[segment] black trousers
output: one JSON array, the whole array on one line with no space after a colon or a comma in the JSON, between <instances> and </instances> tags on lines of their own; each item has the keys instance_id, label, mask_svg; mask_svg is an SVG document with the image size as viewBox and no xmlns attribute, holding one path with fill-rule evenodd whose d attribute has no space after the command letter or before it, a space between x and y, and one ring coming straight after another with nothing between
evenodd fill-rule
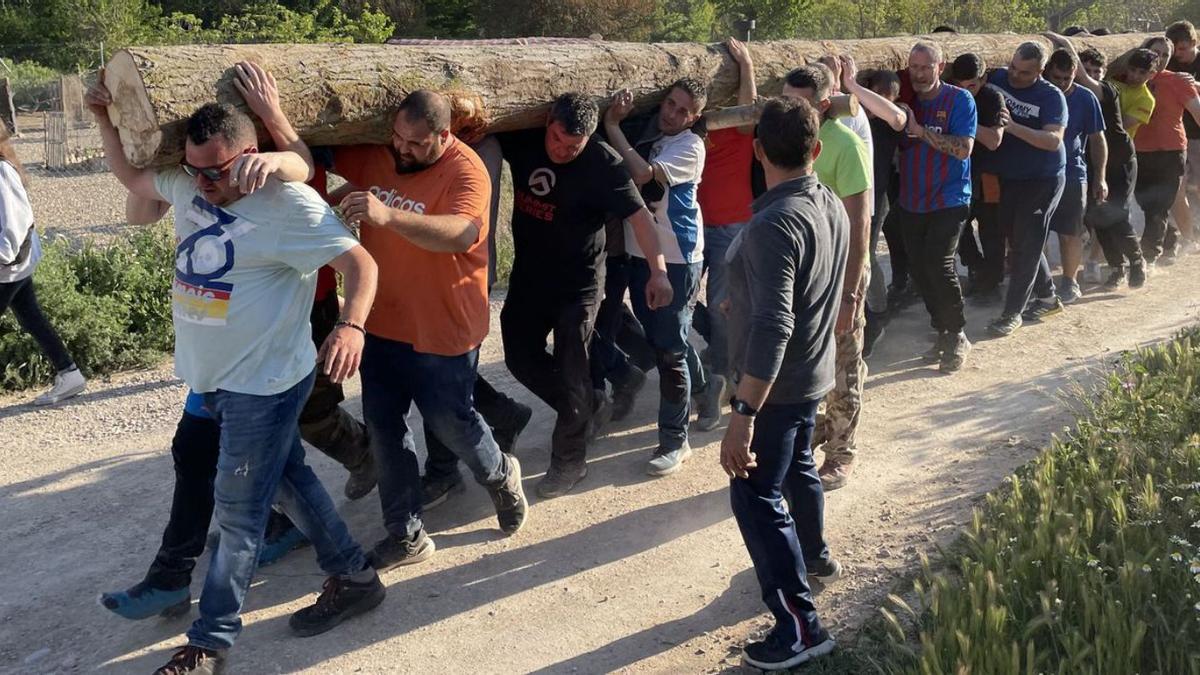
<instances>
[{"instance_id":1,"label":"black trousers","mask_svg":"<svg viewBox=\"0 0 1200 675\"><path fill-rule=\"evenodd\" d=\"M1039 298L1050 298L1057 295L1049 266L1043 252L1049 230L1049 225L1062 194L1065 181L1064 173L1055 177L1030 180L1014 180L1002 179L999 212L1000 226L1012 232L1013 249L1012 253L1013 261L1010 281L1006 296L1004 315L1023 313L1031 294Z\"/></svg>"},{"instance_id":2,"label":"black trousers","mask_svg":"<svg viewBox=\"0 0 1200 675\"><path fill-rule=\"evenodd\" d=\"M891 286L904 287L909 282L910 265L908 253L904 241L902 229L898 222L897 208L892 208L883 220L882 231L888 248L889 258L889 265L891 269Z\"/></svg>"},{"instance_id":3,"label":"black trousers","mask_svg":"<svg viewBox=\"0 0 1200 675\"><path fill-rule=\"evenodd\" d=\"M644 330L624 300L629 287L630 271L630 260L627 253L607 256L603 299L597 313L591 349L592 379L598 389L604 381L620 384L632 365L646 372L656 366L656 356L645 336Z\"/></svg>"},{"instance_id":4,"label":"black trousers","mask_svg":"<svg viewBox=\"0 0 1200 675\"><path fill-rule=\"evenodd\" d=\"M1174 250L1179 236L1177 226L1170 221L1169 212L1181 187L1185 168L1185 152L1177 151L1137 152L1137 175L1135 196L1145 215L1145 227L1141 240L1141 248L1147 262L1153 262L1166 250Z\"/></svg>"},{"instance_id":5,"label":"black trousers","mask_svg":"<svg viewBox=\"0 0 1200 675\"><path fill-rule=\"evenodd\" d=\"M904 239L904 247L908 254L909 272L922 297L935 329L941 332L958 333L964 327L963 302L955 261L959 238L971 210L967 205L925 213L914 213L895 205L894 211Z\"/></svg>"},{"instance_id":6,"label":"black trousers","mask_svg":"<svg viewBox=\"0 0 1200 675\"><path fill-rule=\"evenodd\" d=\"M20 326L33 337L57 372L69 370L75 365L60 337L44 315L37 300L32 276L10 283L0 283L0 315L10 306Z\"/></svg>"},{"instance_id":7,"label":"black trousers","mask_svg":"<svg viewBox=\"0 0 1200 675\"><path fill-rule=\"evenodd\" d=\"M1114 269L1122 269L1125 263L1133 264L1142 261L1142 253L1138 238L1129 219L1129 206L1132 201L1138 173L1138 165L1133 157L1127 162L1110 168L1106 173L1106 180L1109 190L1108 204L1124 212L1123 218L1107 227L1095 227L1094 232L1104 254L1107 264Z\"/></svg>"},{"instance_id":8,"label":"black trousers","mask_svg":"<svg viewBox=\"0 0 1200 675\"><path fill-rule=\"evenodd\" d=\"M587 438L594 407L594 393L589 360L589 351L600 300L598 288L594 287L576 292L565 292L553 286L526 280L513 280L501 314L501 329L506 366L518 381L558 413L552 437L551 465L572 471L585 462ZM553 353L547 351L547 337L553 333Z\"/></svg>"}]
</instances>

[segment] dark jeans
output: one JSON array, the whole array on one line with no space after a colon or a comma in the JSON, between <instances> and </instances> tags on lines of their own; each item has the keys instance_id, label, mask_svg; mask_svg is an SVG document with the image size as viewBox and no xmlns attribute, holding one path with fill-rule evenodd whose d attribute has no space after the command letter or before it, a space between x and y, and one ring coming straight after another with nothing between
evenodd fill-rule
<instances>
[{"instance_id":1,"label":"dark jeans","mask_svg":"<svg viewBox=\"0 0 1200 675\"><path fill-rule=\"evenodd\" d=\"M910 268L909 259L904 244L902 230L897 221L897 209L890 209L882 224L882 231L889 251L889 263L891 270L891 286L902 287L908 285Z\"/></svg>"},{"instance_id":2,"label":"dark jeans","mask_svg":"<svg viewBox=\"0 0 1200 675\"><path fill-rule=\"evenodd\" d=\"M1013 240L1013 260L1010 283L1006 293L1004 315L1018 314L1023 311L1032 293L1043 299L1056 297L1056 291L1048 263L1043 252L1049 230L1049 224L1062 193L1065 179L1062 173L1056 177L1033 180L1013 180L1001 179L1001 193L999 209L999 218L1002 229L1011 229Z\"/></svg>"},{"instance_id":3,"label":"dark jeans","mask_svg":"<svg viewBox=\"0 0 1200 675\"><path fill-rule=\"evenodd\" d=\"M999 205L994 203L985 203L980 200L972 204L972 213L978 229L978 241L982 258L975 263L975 282L980 290L989 290L998 287L1004 278L1007 249L1004 231L999 222ZM972 238L976 236L968 222L964 229Z\"/></svg>"},{"instance_id":4,"label":"dark jeans","mask_svg":"<svg viewBox=\"0 0 1200 675\"><path fill-rule=\"evenodd\" d=\"M1139 240L1130 222L1128 209L1133 197L1133 193L1137 178L1138 169L1136 161L1132 159L1124 165L1111 166L1105 175L1109 190L1108 204L1124 211L1123 219L1107 227L1095 227L1095 234L1109 266L1115 269L1122 269L1125 263L1133 264L1142 261L1142 254Z\"/></svg>"},{"instance_id":5,"label":"dark jeans","mask_svg":"<svg viewBox=\"0 0 1200 675\"><path fill-rule=\"evenodd\" d=\"M674 292L672 304L651 311L646 303L645 292L650 276L650 267L644 258L634 258L632 262L630 298L634 313L644 327L648 339L656 354L660 383L659 428L659 449L665 451L674 450L686 445L691 392L703 390L704 384L692 382L694 376L703 377L703 371L688 340L691 325L692 313L700 281L701 263L667 265L667 274Z\"/></svg>"},{"instance_id":6,"label":"dark jeans","mask_svg":"<svg viewBox=\"0 0 1200 675\"><path fill-rule=\"evenodd\" d=\"M498 423L511 419L516 403L512 398L498 391L480 375L477 376L473 389L474 404L477 411L490 428L496 428ZM425 465L425 474L428 479L437 480L449 478L458 474L458 458L426 425L424 435L427 453Z\"/></svg>"},{"instance_id":7,"label":"dark jeans","mask_svg":"<svg viewBox=\"0 0 1200 675\"><path fill-rule=\"evenodd\" d=\"M711 308L708 314L709 332L705 339L709 346L709 361L713 372L727 377L731 375L729 364L728 320L720 310L720 305L729 295L729 275L726 257L728 249L744 226L740 223L718 227L707 227L705 231L704 267L707 272L706 307Z\"/></svg>"},{"instance_id":8,"label":"dark jeans","mask_svg":"<svg viewBox=\"0 0 1200 675\"><path fill-rule=\"evenodd\" d=\"M812 454L811 443L819 399L796 404L763 406L756 419L751 445L759 466L749 471L749 478L733 478L730 483L731 507L756 572L764 601L776 619L776 631L784 631L789 641L811 646L824 640L826 635L818 619L807 578L806 562L829 558L823 537L823 491ZM790 509L785 509L783 503L785 496Z\"/></svg>"},{"instance_id":9,"label":"dark jeans","mask_svg":"<svg viewBox=\"0 0 1200 675\"><path fill-rule=\"evenodd\" d=\"M32 276L18 281L7 283L0 283L0 315L10 306L20 326L33 337L57 372L61 372L72 369L75 365L60 337L44 315L37 300Z\"/></svg>"},{"instance_id":10,"label":"dark jeans","mask_svg":"<svg viewBox=\"0 0 1200 675\"><path fill-rule=\"evenodd\" d=\"M313 385L314 373L280 394L260 396L220 390L204 394L206 407L212 411L220 429L220 448L213 488L215 514L222 542L213 555L199 603L199 616L187 633L189 644L210 649L228 649L241 631L240 611L255 571L264 533L273 502L278 500L295 525L313 544L321 569L329 576L351 575L366 568L366 555L349 532L315 473L306 464L298 427L299 414Z\"/></svg>"},{"instance_id":11,"label":"dark jeans","mask_svg":"<svg viewBox=\"0 0 1200 675\"><path fill-rule=\"evenodd\" d=\"M653 367L655 363L654 353L646 339L643 329L624 301L629 284L629 256L624 253L607 256L606 265L604 298L597 312L591 347L591 376L595 387L602 388L604 380L616 385L624 382L632 366L644 371Z\"/></svg>"},{"instance_id":12,"label":"dark jeans","mask_svg":"<svg viewBox=\"0 0 1200 675\"><path fill-rule=\"evenodd\" d=\"M331 381L324 373L322 368L318 368L313 388L304 406L299 419L300 432L303 439L351 471L358 469L362 464L370 459L370 449L365 425L339 406L344 399L343 385ZM310 317L314 344L319 348L333 330L340 314L337 294L331 292L322 299L315 302Z\"/></svg>"},{"instance_id":13,"label":"dark jeans","mask_svg":"<svg viewBox=\"0 0 1200 675\"><path fill-rule=\"evenodd\" d=\"M552 436L551 464L561 469L574 471L585 463L590 422L595 408L594 393L589 360L589 350L600 299L595 288L573 293L529 281L517 281L511 286L501 314L501 328L506 366L518 381L558 413ZM547 337L553 333L553 353L547 352Z\"/></svg>"},{"instance_id":14,"label":"dark jeans","mask_svg":"<svg viewBox=\"0 0 1200 675\"><path fill-rule=\"evenodd\" d=\"M410 344L368 334L366 338L361 367L363 411L378 472L378 486L385 527L390 534L407 538L422 528L420 471L412 432L406 420L411 407L415 402L427 429L464 462L480 485L494 485L504 480L504 461L489 428L474 408L473 395L477 371L478 348L458 356L446 356L416 352Z\"/></svg>"},{"instance_id":15,"label":"dark jeans","mask_svg":"<svg viewBox=\"0 0 1200 675\"><path fill-rule=\"evenodd\" d=\"M894 209L904 237L904 245L909 257L910 273L930 315L934 328L940 332L958 333L965 325L962 296L954 257L958 247L958 240L971 211L967 205L925 213L913 213L898 206Z\"/></svg>"},{"instance_id":16,"label":"dark jeans","mask_svg":"<svg viewBox=\"0 0 1200 675\"><path fill-rule=\"evenodd\" d=\"M1179 236L1178 227L1170 221L1169 214L1182 184L1185 167L1185 152L1177 151L1137 152L1137 171L1135 196L1145 215L1145 227L1141 240L1141 248L1147 262L1154 262L1166 250L1174 250Z\"/></svg>"}]
</instances>

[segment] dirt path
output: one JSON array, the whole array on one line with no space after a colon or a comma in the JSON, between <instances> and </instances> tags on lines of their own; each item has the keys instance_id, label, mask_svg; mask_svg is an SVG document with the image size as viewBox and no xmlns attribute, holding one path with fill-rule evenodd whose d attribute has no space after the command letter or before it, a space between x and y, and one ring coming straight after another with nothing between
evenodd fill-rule
<instances>
[{"instance_id":1,"label":"dirt path","mask_svg":"<svg viewBox=\"0 0 1200 675\"><path fill-rule=\"evenodd\" d=\"M377 612L329 634L307 640L290 637L285 619L320 587L320 575L309 551L301 552L260 574L248 599L245 631L233 655L232 672L603 672L695 672L736 671L736 647L765 621L754 577L729 511L726 481L716 463L720 431L694 436L695 456L679 475L654 481L642 473L654 439L651 385L639 401L635 426L619 427L593 451L588 480L566 498L533 505L528 526L514 539L499 538L486 494L478 488L426 515L440 551L429 563L385 575L390 597ZM1154 277L1144 292L1088 295L1068 313L1002 341L980 341L963 373L944 378L915 358L930 342L924 311L915 306L894 322L872 360L861 438L862 462L850 486L827 497L828 538L849 575L817 599L824 617L838 638L849 639L899 578L911 570L919 553L950 541L978 499L1072 419L1061 395L1125 349L1164 337L1196 319L1200 284L1200 258L1194 257ZM96 594L138 581L154 553L169 504L172 475L168 446L185 390L163 369L118 377L63 407L42 412L21 404L29 396L0 398L0 579L0 672L55 672L101 668L113 672L151 672L194 618L128 623L96 606ZM342 472L314 452L313 460L359 539L369 544L381 535L377 497L342 504ZM550 411L540 404L519 449L532 488L547 464ZM533 403L497 362L497 342L486 347L484 372L495 384ZM969 334L977 337L994 310L969 309ZM350 406L359 407L355 382Z\"/></svg>"}]
</instances>

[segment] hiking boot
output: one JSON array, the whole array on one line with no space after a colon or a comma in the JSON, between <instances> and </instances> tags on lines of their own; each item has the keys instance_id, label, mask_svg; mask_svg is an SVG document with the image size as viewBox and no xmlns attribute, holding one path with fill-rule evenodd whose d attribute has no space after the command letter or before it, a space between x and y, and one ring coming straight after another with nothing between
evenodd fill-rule
<instances>
[{"instance_id":1,"label":"hiking boot","mask_svg":"<svg viewBox=\"0 0 1200 675\"><path fill-rule=\"evenodd\" d=\"M848 482L853 469L853 463L845 461L840 462L827 460L822 465L818 472L824 492L830 492L839 489L845 486Z\"/></svg>"},{"instance_id":2,"label":"hiking boot","mask_svg":"<svg viewBox=\"0 0 1200 675\"><path fill-rule=\"evenodd\" d=\"M260 551L257 567L262 568L277 562L293 550L310 545L309 541L292 522L287 516L276 511L272 511L265 531L263 545Z\"/></svg>"},{"instance_id":3,"label":"hiking boot","mask_svg":"<svg viewBox=\"0 0 1200 675\"><path fill-rule=\"evenodd\" d=\"M369 563L375 570L382 572L402 566L415 564L428 560L434 553L437 547L422 528L409 537L402 537L390 534L378 542L368 556Z\"/></svg>"},{"instance_id":4,"label":"hiking boot","mask_svg":"<svg viewBox=\"0 0 1200 675\"><path fill-rule=\"evenodd\" d=\"M428 510L440 505L446 501L454 494L465 492L465 486L461 474L456 472L449 476L431 479L427 476L421 476L422 510Z\"/></svg>"},{"instance_id":5,"label":"hiking boot","mask_svg":"<svg viewBox=\"0 0 1200 675\"><path fill-rule=\"evenodd\" d=\"M1022 314L1023 321L1040 321L1046 318L1062 313L1065 310L1061 299L1056 296L1049 299L1035 299L1025 310Z\"/></svg>"},{"instance_id":6,"label":"hiking boot","mask_svg":"<svg viewBox=\"0 0 1200 675\"><path fill-rule=\"evenodd\" d=\"M632 410L638 394L644 386L647 380L646 373L637 367L630 366L629 373L620 384L614 384L612 398L612 410L611 421L619 421L625 419Z\"/></svg>"},{"instance_id":7,"label":"hiking boot","mask_svg":"<svg viewBox=\"0 0 1200 675\"><path fill-rule=\"evenodd\" d=\"M189 645L178 649L167 663L155 671L153 675L218 675L224 672L225 658L224 652L206 649Z\"/></svg>"},{"instance_id":8,"label":"hiking boot","mask_svg":"<svg viewBox=\"0 0 1200 675\"><path fill-rule=\"evenodd\" d=\"M1083 293L1077 281L1070 279L1062 278L1059 289L1059 298L1061 303L1065 305L1074 303L1082 297Z\"/></svg>"},{"instance_id":9,"label":"hiking boot","mask_svg":"<svg viewBox=\"0 0 1200 675\"><path fill-rule=\"evenodd\" d=\"M1132 289L1137 289L1144 286L1149 272L1150 272L1154 263L1147 263L1139 261L1139 263L1130 264L1128 285Z\"/></svg>"},{"instance_id":10,"label":"hiking boot","mask_svg":"<svg viewBox=\"0 0 1200 675\"><path fill-rule=\"evenodd\" d=\"M723 375L713 374L706 387L695 398L697 406L697 417L693 425L700 431L711 431L719 425L722 414L722 405L727 382Z\"/></svg>"},{"instance_id":11,"label":"hiking boot","mask_svg":"<svg viewBox=\"0 0 1200 675\"><path fill-rule=\"evenodd\" d=\"M989 334L995 337L1005 337L1010 335L1022 326L1023 321L1021 314L1016 313L1012 314L1004 314L993 321L986 327Z\"/></svg>"},{"instance_id":12,"label":"hiking boot","mask_svg":"<svg viewBox=\"0 0 1200 675\"><path fill-rule=\"evenodd\" d=\"M552 464L536 489L538 496L544 499L550 499L560 497L568 493L575 485L586 477L587 473L586 464L581 464L578 468L568 469L557 467Z\"/></svg>"},{"instance_id":13,"label":"hiking boot","mask_svg":"<svg viewBox=\"0 0 1200 675\"><path fill-rule=\"evenodd\" d=\"M864 335L862 353L863 358L867 358L871 356L875 347L885 332L887 321L887 314L884 312L874 312L869 309L865 309L865 318Z\"/></svg>"},{"instance_id":14,"label":"hiking boot","mask_svg":"<svg viewBox=\"0 0 1200 675\"><path fill-rule=\"evenodd\" d=\"M843 571L842 565L835 559L831 557L827 559L818 560L810 562L806 561L807 577L815 580L819 582L824 586L828 586L834 583L840 579Z\"/></svg>"},{"instance_id":15,"label":"hiking boot","mask_svg":"<svg viewBox=\"0 0 1200 675\"><path fill-rule=\"evenodd\" d=\"M1116 291L1126 284L1126 273L1123 267L1113 269L1108 278L1104 281L1103 286L1104 290L1109 291Z\"/></svg>"},{"instance_id":16,"label":"hiking boot","mask_svg":"<svg viewBox=\"0 0 1200 675\"><path fill-rule=\"evenodd\" d=\"M778 632L773 631L764 640L750 643L743 649L743 660L747 665L766 671L779 671L791 669L812 659L831 653L836 645L833 638L825 633L820 640L811 646L804 647L802 643L793 643L790 639L782 637Z\"/></svg>"},{"instance_id":17,"label":"hiking boot","mask_svg":"<svg viewBox=\"0 0 1200 675\"><path fill-rule=\"evenodd\" d=\"M594 389L594 405L593 414L589 422L588 442L591 443L601 436L601 430L611 422L613 418L614 409L612 401L604 390Z\"/></svg>"},{"instance_id":18,"label":"hiking boot","mask_svg":"<svg viewBox=\"0 0 1200 675\"><path fill-rule=\"evenodd\" d=\"M533 413L532 408L516 401L510 400L509 408L506 412L504 418L491 426L493 437L502 453L510 455L515 451L520 434L530 422Z\"/></svg>"},{"instance_id":19,"label":"hiking boot","mask_svg":"<svg viewBox=\"0 0 1200 675\"><path fill-rule=\"evenodd\" d=\"M966 358L973 346L964 333L960 331L955 334L947 333L946 348L942 355L939 367L940 372L952 373L961 369L965 362Z\"/></svg>"},{"instance_id":20,"label":"hiking boot","mask_svg":"<svg viewBox=\"0 0 1200 675\"><path fill-rule=\"evenodd\" d=\"M520 463L516 457L509 455L501 455L507 467L505 478L497 484L486 488L495 506L500 529L506 534L510 535L515 533L522 527L527 513L528 505L523 489Z\"/></svg>"},{"instance_id":21,"label":"hiking boot","mask_svg":"<svg viewBox=\"0 0 1200 675\"><path fill-rule=\"evenodd\" d=\"M101 594L99 601L103 607L123 618L131 620L140 620L156 616L171 618L186 614L190 609L191 598L188 587L172 590L156 588L143 581L126 590Z\"/></svg>"},{"instance_id":22,"label":"hiking boot","mask_svg":"<svg viewBox=\"0 0 1200 675\"><path fill-rule=\"evenodd\" d=\"M682 463L690 457L692 452L689 444L685 441L681 448L670 450L664 450L660 447L646 466L648 475L660 477L676 473L681 467Z\"/></svg>"},{"instance_id":23,"label":"hiking boot","mask_svg":"<svg viewBox=\"0 0 1200 675\"><path fill-rule=\"evenodd\" d=\"M83 392L86 387L86 380L78 368L72 368L57 374L54 379L54 385L50 390L38 396L34 401L35 406L48 406L73 397Z\"/></svg>"},{"instance_id":24,"label":"hiking boot","mask_svg":"<svg viewBox=\"0 0 1200 675\"><path fill-rule=\"evenodd\" d=\"M922 354L922 360L927 363L937 363L942 360L943 354L947 348L947 339L950 335L944 331L939 331L938 335L930 349Z\"/></svg>"},{"instance_id":25,"label":"hiking boot","mask_svg":"<svg viewBox=\"0 0 1200 675\"><path fill-rule=\"evenodd\" d=\"M314 636L331 630L346 620L367 612L377 607L385 598L386 590L377 573L367 568L370 572L370 579L356 582L354 576L332 576L327 578L323 585L323 590L313 605L299 610L290 617L289 624L295 634L302 637Z\"/></svg>"},{"instance_id":26,"label":"hiking boot","mask_svg":"<svg viewBox=\"0 0 1200 675\"><path fill-rule=\"evenodd\" d=\"M358 466L350 472L344 487L344 493L347 498L352 501L360 499L368 495L375 487L377 483L377 475L373 458L369 453Z\"/></svg>"}]
</instances>

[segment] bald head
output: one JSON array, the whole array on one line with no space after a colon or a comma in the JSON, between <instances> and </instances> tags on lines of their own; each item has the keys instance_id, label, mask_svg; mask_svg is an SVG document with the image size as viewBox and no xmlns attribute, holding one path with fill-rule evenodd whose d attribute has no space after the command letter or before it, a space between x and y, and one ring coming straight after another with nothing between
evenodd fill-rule
<instances>
[{"instance_id":1,"label":"bald head","mask_svg":"<svg viewBox=\"0 0 1200 675\"><path fill-rule=\"evenodd\" d=\"M415 90L406 97L399 106L397 117L403 115L408 123L423 121L427 124L430 132L436 134L446 130L450 127L452 117L451 112L451 106L449 100L441 94L428 90Z\"/></svg>"}]
</instances>

